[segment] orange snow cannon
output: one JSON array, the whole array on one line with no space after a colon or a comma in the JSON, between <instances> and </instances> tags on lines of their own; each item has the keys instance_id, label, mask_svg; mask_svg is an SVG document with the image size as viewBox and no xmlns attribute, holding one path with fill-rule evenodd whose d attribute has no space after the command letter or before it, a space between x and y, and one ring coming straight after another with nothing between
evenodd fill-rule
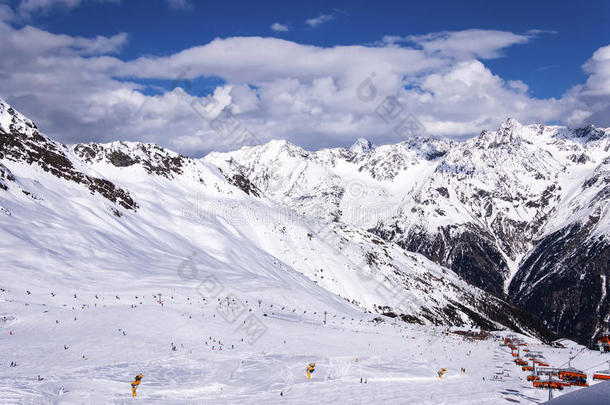
<instances>
[{"instance_id":1,"label":"orange snow cannon","mask_svg":"<svg viewBox=\"0 0 610 405\"><path fill-rule=\"evenodd\" d=\"M141 373L137 375L134 380L131 384L132 390L132 396L135 397L136 397L136 392L137 388L140 384L143 377L142 373Z\"/></svg>"},{"instance_id":2,"label":"orange snow cannon","mask_svg":"<svg viewBox=\"0 0 610 405\"><path fill-rule=\"evenodd\" d=\"M306 371L308 380L309 379L311 379L311 372L312 374L315 370L315 363L311 363L307 366Z\"/></svg>"}]
</instances>

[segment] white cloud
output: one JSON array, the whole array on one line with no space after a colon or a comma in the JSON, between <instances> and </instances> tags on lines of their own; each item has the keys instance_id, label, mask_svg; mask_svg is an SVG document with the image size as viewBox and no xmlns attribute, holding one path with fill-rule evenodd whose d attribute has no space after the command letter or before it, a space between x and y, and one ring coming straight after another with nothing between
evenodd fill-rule
<instances>
[{"instance_id":1,"label":"white cloud","mask_svg":"<svg viewBox=\"0 0 610 405\"><path fill-rule=\"evenodd\" d=\"M310 26L315 28L316 27L326 23L330 21L334 18L334 15L330 14L322 14L318 16L313 18L311 18L306 20L305 23Z\"/></svg>"},{"instance_id":2,"label":"white cloud","mask_svg":"<svg viewBox=\"0 0 610 405\"><path fill-rule=\"evenodd\" d=\"M118 3L122 0L21 0L18 6L19 15L28 16L35 13L43 13L55 8L71 9L81 5L82 3L87 1L106 2Z\"/></svg>"},{"instance_id":3,"label":"white cloud","mask_svg":"<svg viewBox=\"0 0 610 405\"><path fill-rule=\"evenodd\" d=\"M189 10L193 8L193 4L192 4L191 0L165 0L172 9L177 10Z\"/></svg>"},{"instance_id":4,"label":"white cloud","mask_svg":"<svg viewBox=\"0 0 610 405\"><path fill-rule=\"evenodd\" d=\"M282 78L296 78L301 81L308 82L318 77L331 76L338 78L347 83L356 84L373 71L391 82L387 85L399 85L396 77L406 74L414 74L447 64L446 59L426 55L418 50L403 48L396 49L359 46L338 46L327 48L305 45L277 38L247 37L233 37L225 39L216 39L205 45L187 49L166 57L143 57L127 63L116 74L150 78L171 78L182 76L190 79L200 76L220 76L231 82L240 83L257 83L271 81Z\"/></svg>"},{"instance_id":5,"label":"white cloud","mask_svg":"<svg viewBox=\"0 0 610 405\"><path fill-rule=\"evenodd\" d=\"M610 127L610 44L598 49L592 56L583 66L583 70L588 74L588 78L584 84L575 86L563 97L566 101L579 107L566 119L567 123L572 125L591 124Z\"/></svg>"},{"instance_id":6,"label":"white cloud","mask_svg":"<svg viewBox=\"0 0 610 405\"><path fill-rule=\"evenodd\" d=\"M605 96L610 95L610 45L598 49L593 55L592 58L585 63L583 67L584 71L590 75L583 90L583 94L594 96Z\"/></svg>"},{"instance_id":7,"label":"white cloud","mask_svg":"<svg viewBox=\"0 0 610 405\"><path fill-rule=\"evenodd\" d=\"M540 32L532 32L525 35L515 34L511 32L503 31L491 30L469 29L471 30L455 31L451 32L447 31L422 35L417 35L405 37L388 36L384 37L385 42L392 44L403 43L413 43L420 47L428 54L434 54L464 59L478 58L483 59L489 59L502 57L504 49L517 44L523 44L529 42L531 38Z\"/></svg>"},{"instance_id":8,"label":"white cloud","mask_svg":"<svg viewBox=\"0 0 610 405\"><path fill-rule=\"evenodd\" d=\"M18 9L21 14L30 14L36 12L46 11L52 8L57 7L61 7L69 9L78 6L82 0L22 0L19 5Z\"/></svg>"},{"instance_id":9,"label":"white cloud","mask_svg":"<svg viewBox=\"0 0 610 405\"><path fill-rule=\"evenodd\" d=\"M564 111L559 102L553 99L533 99L526 94L527 86L519 81L506 81L494 74L478 60L469 60L459 62L446 68L441 72L428 75L421 80L418 91L405 92L402 97L403 103L410 106L414 114L423 122L430 134L443 136L452 135L471 135L485 128L494 128L507 117L513 117L524 123L547 122L560 119Z\"/></svg>"},{"instance_id":10,"label":"white cloud","mask_svg":"<svg viewBox=\"0 0 610 405\"><path fill-rule=\"evenodd\" d=\"M378 143L401 140L394 132L395 123L387 124L375 112L386 96L395 96L406 113L414 114L432 135L463 137L497 125L509 115L525 123L563 121L572 125L607 123L610 97L608 47L600 48L584 66L589 79L559 99L537 99L530 97L526 84L517 80L506 81L489 70L483 63L471 56L496 56L511 44L523 43L520 37L481 31L466 33L474 42L467 47L456 44L463 35L430 35L436 43L432 50L394 45L317 47L274 38L238 37L219 39L166 56L122 60L119 51L127 40L126 34L85 38L54 34L29 26L18 29L0 21L0 81L0 96L33 118L45 132L63 142L129 140L155 142L194 156L208 150L233 148L237 145L215 131L210 123L219 110L225 109L233 113L242 128L247 128L260 142L273 138L284 138L308 147L349 143L362 135ZM215 88L212 94L197 97L179 88L153 96L142 94L142 80L157 79L175 80L188 90L184 80L210 76L223 78L226 83ZM477 37L497 37L494 41L477 41ZM205 105L215 107L209 112L202 112Z\"/></svg>"},{"instance_id":11,"label":"white cloud","mask_svg":"<svg viewBox=\"0 0 610 405\"><path fill-rule=\"evenodd\" d=\"M15 20L16 16L12 9L7 5L5 4L1 4L0 2L0 22L2 21L11 22Z\"/></svg>"},{"instance_id":12,"label":"white cloud","mask_svg":"<svg viewBox=\"0 0 610 405\"><path fill-rule=\"evenodd\" d=\"M110 37L98 36L94 38L87 38L64 35L53 34L30 26L26 26L20 29L15 29L6 24L0 22L0 38L1 36L0 47L3 57L2 65L14 60L24 63L36 57L58 58L76 55L99 55L117 53L127 41L127 34L121 33Z\"/></svg>"},{"instance_id":13,"label":"white cloud","mask_svg":"<svg viewBox=\"0 0 610 405\"><path fill-rule=\"evenodd\" d=\"M17 9L20 16L26 18L38 13L45 13L55 9L59 9L70 10L80 6L85 3L91 3L95 2L102 3L119 3L123 0L21 0L18 4ZM190 10L193 6L190 0L164 0L169 6L171 8L175 10ZM0 4L0 12L3 8ZM8 19L3 20L8 21Z\"/></svg>"},{"instance_id":14,"label":"white cloud","mask_svg":"<svg viewBox=\"0 0 610 405\"><path fill-rule=\"evenodd\" d=\"M289 30L288 26L277 22L275 22L270 26L271 30L275 31L276 32L285 32L289 31Z\"/></svg>"}]
</instances>

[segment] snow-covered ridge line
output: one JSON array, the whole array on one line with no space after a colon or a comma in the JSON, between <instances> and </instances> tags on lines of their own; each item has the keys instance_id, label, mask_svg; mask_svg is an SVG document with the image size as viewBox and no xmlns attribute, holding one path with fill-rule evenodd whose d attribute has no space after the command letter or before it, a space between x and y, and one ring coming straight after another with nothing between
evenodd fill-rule
<instances>
[{"instance_id":1,"label":"snow-covered ridge line","mask_svg":"<svg viewBox=\"0 0 610 405\"><path fill-rule=\"evenodd\" d=\"M408 254L393 243L384 241L363 229L343 223L330 223L323 219L306 217L279 204L242 173L213 165L205 160L188 158L151 144L127 143L61 145L34 130L30 136L22 135L14 125L10 133L0 132L0 162L13 179L6 190L0 190L0 204L11 212L11 216L0 216L0 220L8 222L1 229L14 229L15 234L35 235L42 240L16 241L8 235L6 240L16 244L22 252L50 251L82 267L121 268L117 263L144 263L162 273L155 262L166 263L169 257L191 257L195 251L202 263L220 273L228 272L228 279L274 279L271 285L284 284L287 290L297 290L305 285L317 296L346 300L363 309L421 324L474 325L488 329L509 328L536 334L541 333L536 324L507 304L469 285L452 272L416 254ZM93 246L111 261L80 257L72 252L75 241ZM296 158L306 158L309 154L282 141L270 145L278 153L287 153ZM30 259L17 255L12 265L16 268L33 268ZM92 185L97 180L115 194L98 192L110 202L101 200ZM68 232L52 232L54 224L61 224ZM141 264L136 269L127 264L125 272L137 272ZM248 289L255 288L245 281L243 288ZM281 210L288 211L288 216L277 215ZM27 218L38 218L32 224Z\"/></svg>"}]
</instances>

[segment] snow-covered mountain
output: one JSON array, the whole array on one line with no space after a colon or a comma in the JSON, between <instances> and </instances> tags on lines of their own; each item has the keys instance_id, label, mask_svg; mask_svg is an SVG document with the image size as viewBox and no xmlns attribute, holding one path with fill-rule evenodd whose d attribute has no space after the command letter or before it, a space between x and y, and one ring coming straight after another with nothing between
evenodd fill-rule
<instances>
[{"instance_id":1,"label":"snow-covered mountain","mask_svg":"<svg viewBox=\"0 0 610 405\"><path fill-rule=\"evenodd\" d=\"M17 289L26 280L44 285L79 279L84 274L93 278L103 269L129 273L129 277L138 277L138 272L145 271L168 277L182 274L177 269L184 260L230 283L251 299L270 288L292 305L324 306L329 303L399 317L410 323L444 325L476 325L488 329L504 327L536 333L542 333L527 315L459 278L455 273L415 253L406 252L399 246L356 226L327 220L337 218L338 213L321 218L303 215L267 197L269 187L237 172L224 171L207 161L188 158L151 144L126 143L62 145L44 136L31 121L2 102L0 106L0 168L2 176L0 195L3 265L15 270L15 277L3 281L3 287ZM276 142L266 147L286 149L287 153L306 153L284 143ZM338 201L329 186L329 206ZM309 202L305 201L298 208L306 212ZM337 159L331 154L343 152L330 151L324 158Z\"/></svg>"},{"instance_id":2,"label":"snow-covered mountain","mask_svg":"<svg viewBox=\"0 0 610 405\"><path fill-rule=\"evenodd\" d=\"M0 354L0 403L122 403L132 399L130 381L138 373L145 375L134 399L150 403L363 403L439 403L439 399L455 404L542 401L548 394L525 384L509 350L499 345L510 332L504 331L485 336L463 329L474 328L522 330L529 349L540 351L553 366L565 364L570 356L574 367L591 370L605 363L605 355L565 341L566 348L553 348L530 336L549 337L548 332L526 313L460 278L455 272L366 229L401 219L404 190L423 193L440 160L460 144L423 139L395 146L374 146L362 141L353 151L338 149L311 153L279 141L227 155L214 154L204 159L191 159L151 144L127 143L64 145L47 138L27 118L0 101ZM242 153L262 163L248 171L234 156ZM585 203L576 198L563 209L587 210ZM317 369L308 380L303 367L313 361ZM598 187L593 171L588 190ZM401 161L411 172L393 165L392 160ZM549 235L557 231L547 220Z\"/></svg>"},{"instance_id":3,"label":"snow-covered mountain","mask_svg":"<svg viewBox=\"0 0 610 405\"><path fill-rule=\"evenodd\" d=\"M246 147L234 152L210 154L204 159L230 173L238 173L248 178L264 193L280 203L305 215L331 220L369 230L389 242L394 242L406 250L421 253L433 261L449 268L471 283L499 297L506 297L540 318L552 329L585 342L601 327L604 319L610 312L610 302L606 299L607 278L610 274L609 164L610 160L610 130L591 127L574 130L559 126L523 125L510 118L496 131L484 131L478 136L463 142L418 138L397 144L375 147L361 139L350 149L326 149L311 153L281 140L254 147Z\"/></svg>"}]
</instances>

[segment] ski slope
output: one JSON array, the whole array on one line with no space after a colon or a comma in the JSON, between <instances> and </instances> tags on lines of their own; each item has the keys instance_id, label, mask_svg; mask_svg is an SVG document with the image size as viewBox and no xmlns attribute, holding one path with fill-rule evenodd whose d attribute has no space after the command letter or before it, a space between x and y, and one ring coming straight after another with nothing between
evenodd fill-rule
<instances>
[{"instance_id":1,"label":"ski slope","mask_svg":"<svg viewBox=\"0 0 610 405\"><path fill-rule=\"evenodd\" d=\"M470 341L439 328L386 321L380 324L372 321L373 316L352 311L339 305L327 312L327 324L315 304L282 308L275 297L264 296L261 305L248 299L246 312L233 321L227 319L223 300L206 299L194 289L157 276L146 276L140 279L124 279L104 288L87 285L75 290L67 285L52 288L42 286L30 291L4 291L1 295L3 313L15 318L1 323L0 336L0 402L20 404L75 403L203 403L217 404L266 403L278 404L333 403L468 404L542 403L548 393L533 388L525 379L526 374L513 364L511 353L496 340ZM530 349L540 350L553 365L559 366L582 348L553 349L528 338ZM609 356L586 350L571 365L585 369L604 361ZM252 330L240 327L247 316L256 316L265 332L253 342ZM129 382L139 371L145 375L134 400L131 396ZM312 361L317 364L311 380L306 379L305 366ZM436 372L447 367L446 375L440 380ZM10 361L16 361L17 367L7 367Z\"/></svg>"}]
</instances>

